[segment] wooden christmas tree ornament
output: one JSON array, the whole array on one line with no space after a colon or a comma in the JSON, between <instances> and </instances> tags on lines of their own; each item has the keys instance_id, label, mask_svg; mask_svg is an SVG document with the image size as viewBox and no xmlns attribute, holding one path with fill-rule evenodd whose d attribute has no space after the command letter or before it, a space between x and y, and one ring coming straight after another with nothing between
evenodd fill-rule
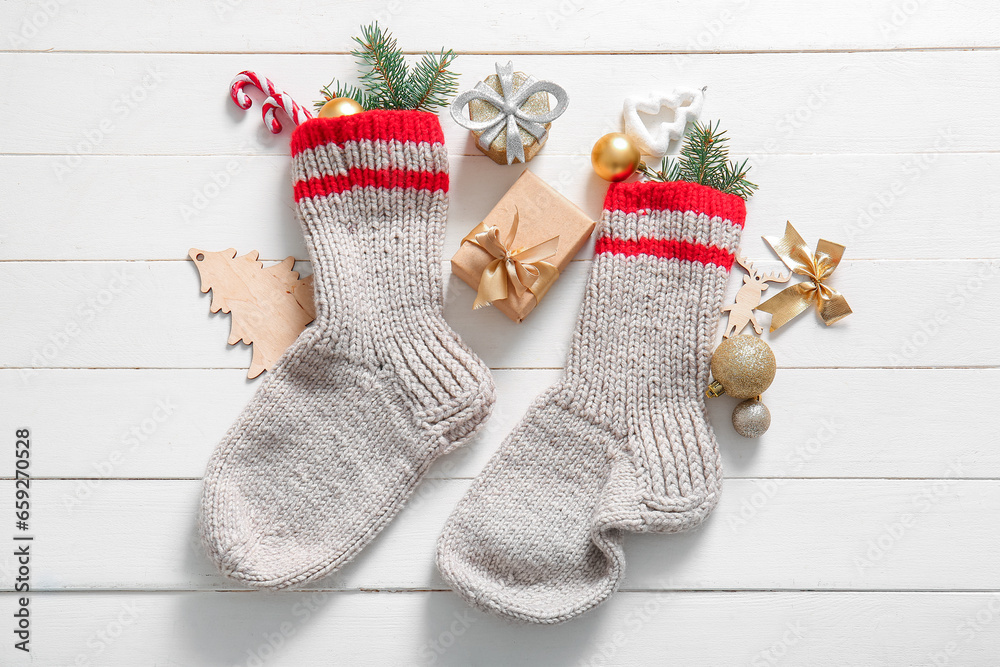
<instances>
[{"instance_id":1,"label":"wooden christmas tree ornament","mask_svg":"<svg viewBox=\"0 0 1000 667\"><path fill-rule=\"evenodd\" d=\"M259 253L255 250L238 257L235 249L213 252L192 248L189 252L190 259L195 262L201 278L201 290L204 294L212 290L211 313L221 312L231 314L231 332L227 343L234 346L238 341L253 346L252 359L247 378L255 378L265 370L271 370L287 348L316 316L313 298L313 275L300 280L298 272L292 270L296 259L289 257L277 264L265 268L258 259Z\"/></svg>"}]
</instances>

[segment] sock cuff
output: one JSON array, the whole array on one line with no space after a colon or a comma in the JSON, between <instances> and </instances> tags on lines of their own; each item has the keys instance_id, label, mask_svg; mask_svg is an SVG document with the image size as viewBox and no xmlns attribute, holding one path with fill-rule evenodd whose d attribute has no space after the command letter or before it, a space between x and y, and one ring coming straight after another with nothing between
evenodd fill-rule
<instances>
[{"instance_id":1,"label":"sock cuff","mask_svg":"<svg viewBox=\"0 0 1000 667\"><path fill-rule=\"evenodd\" d=\"M673 182L642 182L610 185L606 198L604 215L595 247L596 254L608 253L627 257L641 255L713 265L729 270L734 262L746 216L745 202L737 196L727 194L703 185L677 181Z\"/></svg>"},{"instance_id":2,"label":"sock cuff","mask_svg":"<svg viewBox=\"0 0 1000 667\"><path fill-rule=\"evenodd\" d=\"M646 181L627 183L612 183L607 193L604 208L608 211L615 211L623 213L652 214L659 212L689 212L706 215L710 218L718 217L742 228L745 224L746 210L744 200L736 195L726 194L708 186L682 181L661 182Z\"/></svg>"},{"instance_id":3,"label":"sock cuff","mask_svg":"<svg viewBox=\"0 0 1000 667\"><path fill-rule=\"evenodd\" d=\"M304 150L331 143L342 144L352 141L367 140L394 140L419 143L444 143L443 133L437 116L430 112L406 110L374 110L333 118L313 118L298 126L294 132L291 141L291 153L293 158Z\"/></svg>"},{"instance_id":4,"label":"sock cuff","mask_svg":"<svg viewBox=\"0 0 1000 667\"><path fill-rule=\"evenodd\" d=\"M300 125L293 134L291 145L295 200L341 193L356 188L399 188L447 193L449 186L447 153L438 117L428 112L379 110L335 118L315 118Z\"/></svg>"}]
</instances>

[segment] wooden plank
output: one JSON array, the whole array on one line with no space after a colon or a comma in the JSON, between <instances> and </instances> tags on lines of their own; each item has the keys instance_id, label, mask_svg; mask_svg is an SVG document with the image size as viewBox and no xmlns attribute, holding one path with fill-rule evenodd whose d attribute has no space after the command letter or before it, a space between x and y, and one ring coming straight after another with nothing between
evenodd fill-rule
<instances>
[{"instance_id":1,"label":"wooden plank","mask_svg":"<svg viewBox=\"0 0 1000 667\"><path fill-rule=\"evenodd\" d=\"M0 370L0 395L6 396L6 408L0 415L0 433L29 425L39 446L32 464L34 477L135 478L201 478L211 452L260 383L248 380L241 370L40 370L25 387L18 371ZM473 444L442 460L430 473L434 477L473 477L523 414L532 399L562 375L558 370L518 371L497 370L498 399L492 417Z\"/></svg>"},{"instance_id":2,"label":"wooden plank","mask_svg":"<svg viewBox=\"0 0 1000 667\"><path fill-rule=\"evenodd\" d=\"M5 644L0 650L5 665L100 665L127 667L142 664L176 664L188 667L215 667L221 665L325 667L331 664L442 665L578 664L587 666L661 664L711 667L742 664L760 667L789 664L829 667L848 665L988 665L1000 654L1000 597L995 593L769 593L619 593L603 606L574 621L554 627L510 623L469 608L452 592L424 592L403 594L288 592L279 594L119 593L38 594L31 597L33 632L30 657ZM12 595L0 595L5 610L14 608Z\"/></svg>"},{"instance_id":3,"label":"wooden plank","mask_svg":"<svg viewBox=\"0 0 1000 667\"><path fill-rule=\"evenodd\" d=\"M596 138L620 128L623 97L680 84L709 86L704 119L722 119L733 140L732 150L752 155L758 164L777 154L801 153L994 152L1000 148L1000 131L990 111L1000 106L1000 86L995 75L1000 61L1000 51L923 51L899 53L741 54L707 54L681 58L671 55L525 55L515 58L517 68L564 85L573 100L565 114L553 126L545 155L578 155L585 165ZM0 70L8 73L7 86L20 94L0 99L0 114L18 120L18 131L0 135L0 153L56 154L51 169L64 179L87 178L85 167L95 154L211 155L216 154L288 154L289 132L272 136L262 124L258 105L244 113L228 99L228 84L243 69L260 70L305 105L331 77L355 70L352 57L344 55L233 55L0 53ZM467 89L493 71L496 56L470 55L459 58L460 89ZM446 116L442 122L449 149L456 154L478 154L470 133ZM961 100L962 113L956 114L951 104L929 102L927 91L934 91L934 100ZM595 72L628 72L628 76L602 76L600 86L594 84Z\"/></svg>"},{"instance_id":4,"label":"wooden plank","mask_svg":"<svg viewBox=\"0 0 1000 667\"><path fill-rule=\"evenodd\" d=\"M780 2L760 5L744 0L710 0L698 3L696 12L681 3L651 7L649 17L638 16L633 6L619 0L594 6L576 0L540 3L523 0L506 2L502 8L483 0L455 4L439 0L415 5L396 0L377 3L350 3L307 8L277 6L258 0L224 0L216 3L178 2L169 13L150 12L124 0L108 1L99 13L59 1L4 3L0 21L5 27L4 49L75 50L312 52L348 51L359 26L377 20L392 29L405 49L436 51L443 46L463 51L506 53L548 51L666 51L671 52L992 46L1000 26L987 0L958 3L906 3L890 0L846 0L833 7ZM442 33L443 18L449 29Z\"/></svg>"},{"instance_id":5,"label":"wooden plank","mask_svg":"<svg viewBox=\"0 0 1000 667\"><path fill-rule=\"evenodd\" d=\"M1000 589L1000 574L984 566L1000 547L1000 480L957 480L956 475L970 474L961 461L941 471L938 480L873 480L728 479L720 506L699 530L675 535L641 535L628 540L628 575L622 587L631 590L746 589L933 590ZM43 567L34 569L32 584L36 590L116 589L237 589L241 586L218 575L204 554L195 526L201 482L176 480L36 480L32 486L33 512L30 525ZM445 589L433 563L435 543L443 524L470 482L466 480L426 480L397 519L352 564L313 586L331 589ZM10 591L15 570L12 554L0 557L0 586ZM10 509L13 481L0 482L1 509Z\"/></svg>"},{"instance_id":6,"label":"wooden plank","mask_svg":"<svg viewBox=\"0 0 1000 667\"><path fill-rule=\"evenodd\" d=\"M936 477L957 461L962 467L961 477L1000 477L1000 449L984 446L983 434L1000 432L1000 413L993 409L995 396L1000 393L1000 369L782 369L764 398L774 415L770 431L759 440L744 440L728 424L735 399L721 398L710 402L710 417L720 442L727 477ZM241 370L78 370L42 369L25 385L18 370L0 370L0 395L5 396L0 421L0 434L30 426L37 444L32 463L34 477L95 478L200 478L211 452L259 383L247 381ZM491 418L480 435L466 447L443 459L428 473L434 478L470 478L476 476L534 398L562 376L559 370L495 370L499 396Z\"/></svg>"},{"instance_id":7,"label":"wooden plank","mask_svg":"<svg viewBox=\"0 0 1000 667\"><path fill-rule=\"evenodd\" d=\"M0 262L0 283L8 287L0 297L0 306L8 313L33 313L30 319L11 317L0 320L0 367L94 367L247 368L249 349L227 345L229 317L208 314L208 296L200 294L196 269L191 262L94 262ZM849 299L855 314L831 327L825 327L808 311L770 337L780 366L787 367L904 367L995 366L1000 364L1000 348L985 346L996 326L992 314L1000 305L1000 260L939 261L844 261L830 282ZM519 326L492 309L471 311L474 290L445 272L447 318L468 344L493 368L559 368L563 364L590 268L590 261L574 261L549 292L543 305ZM740 287L740 277L732 276L729 285L730 296ZM763 270L778 269L778 262L761 263Z\"/></svg>"},{"instance_id":8,"label":"wooden plank","mask_svg":"<svg viewBox=\"0 0 1000 667\"><path fill-rule=\"evenodd\" d=\"M288 157L242 155L238 156L93 156L74 176L62 179L53 169L54 156L0 156L0 180L10 185L1 217L7 221L0 259L179 259L193 246L213 250L258 248L265 258L279 260L290 255L304 259L305 251L291 195ZM742 251L754 260L772 257L759 235L780 233L785 219L791 219L813 244L819 235L846 244L851 259L1000 257L1000 234L982 235L982 212L992 207L992 184L1000 180L1000 153L911 153L893 154L773 155L754 170L754 180L762 187L748 205L749 222ZM453 155L450 218L444 256L452 255L466 233L481 221L525 167L503 169L484 156ZM598 220L607 188L593 181L589 161L570 156L544 154L530 163L531 169ZM158 187L145 187L153 174ZM94 187L101 181L115 186Z\"/></svg>"}]
</instances>

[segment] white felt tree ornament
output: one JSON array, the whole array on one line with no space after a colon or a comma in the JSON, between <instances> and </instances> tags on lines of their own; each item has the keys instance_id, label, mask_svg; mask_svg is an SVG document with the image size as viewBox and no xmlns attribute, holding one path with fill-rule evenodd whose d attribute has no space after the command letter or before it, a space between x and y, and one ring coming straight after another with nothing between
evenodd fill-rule
<instances>
[{"instance_id":1,"label":"white felt tree ornament","mask_svg":"<svg viewBox=\"0 0 1000 667\"><path fill-rule=\"evenodd\" d=\"M667 152L671 141L679 140L683 136L687 123L698 119L704 103L704 89L676 88L670 94L652 93L643 97L635 96L625 98L623 112L624 130L643 154L661 157ZM673 121L654 124L655 132L651 132L650 128L640 119L639 113L655 115L665 107L672 110L674 114Z\"/></svg>"}]
</instances>

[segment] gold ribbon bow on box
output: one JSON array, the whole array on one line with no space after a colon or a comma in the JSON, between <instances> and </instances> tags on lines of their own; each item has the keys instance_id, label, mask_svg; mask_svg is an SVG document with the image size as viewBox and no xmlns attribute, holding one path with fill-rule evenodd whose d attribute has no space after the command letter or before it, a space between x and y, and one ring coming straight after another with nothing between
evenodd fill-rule
<instances>
[{"instance_id":1,"label":"gold ribbon bow on box","mask_svg":"<svg viewBox=\"0 0 1000 667\"><path fill-rule=\"evenodd\" d=\"M774 331L798 315L814 303L821 319L828 326L848 316L852 311L843 295L824 283L838 267L846 247L820 238L815 253L811 250L789 221L782 239L774 237L762 237L783 262L792 272L806 277L809 281L792 284L761 305L757 309L773 314L769 331Z\"/></svg>"},{"instance_id":2,"label":"gold ribbon bow on box","mask_svg":"<svg viewBox=\"0 0 1000 667\"><path fill-rule=\"evenodd\" d=\"M512 249L518 230L519 217L516 207L513 222L505 240L501 240L499 228L482 222L462 240L477 245L495 258L484 270L480 279L477 296L472 309L477 309L498 300L507 299L509 282L517 295L522 296L526 290L531 292L539 303L559 275L559 269L545 260L557 253L559 235L528 248Z\"/></svg>"}]
</instances>

